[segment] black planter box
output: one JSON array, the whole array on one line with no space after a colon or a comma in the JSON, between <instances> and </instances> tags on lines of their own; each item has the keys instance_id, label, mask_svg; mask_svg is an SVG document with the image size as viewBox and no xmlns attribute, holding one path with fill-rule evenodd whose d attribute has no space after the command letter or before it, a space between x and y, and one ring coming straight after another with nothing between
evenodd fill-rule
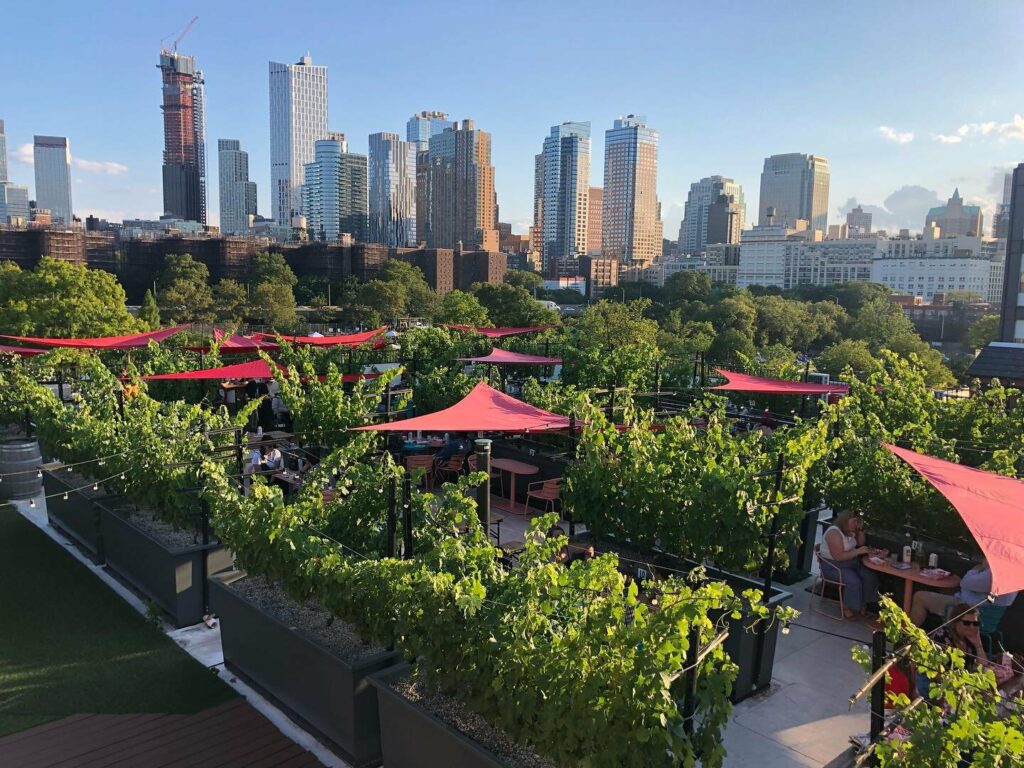
<instances>
[{"instance_id":1,"label":"black planter box","mask_svg":"<svg viewBox=\"0 0 1024 768\"><path fill-rule=\"evenodd\" d=\"M770 685L774 666L774 659L780 625L775 621L765 630L746 630L745 625L750 623L751 616L745 612L740 619L726 618L729 634L722 647L739 668L730 697L734 704ZM762 590L763 581L708 566L704 566L708 580L725 582L737 595L748 589ZM647 552L632 560L642 560L654 566L681 571L689 571L699 566L696 562L663 552ZM588 532L572 538L571 542L586 545L593 544L598 552L636 552L635 546L610 538L595 538ZM772 610L793 597L791 593L773 586L767 603ZM635 567L635 563L622 563L620 569L641 580L648 578L649 574L638 572L643 566Z\"/></svg>"},{"instance_id":2,"label":"black planter box","mask_svg":"<svg viewBox=\"0 0 1024 768\"><path fill-rule=\"evenodd\" d=\"M58 465L43 471L43 485L45 494L48 498L46 506L49 523L74 541L96 564L104 564L104 549L98 509L94 505L91 499L84 494L62 476L68 474ZM69 496L66 500L62 497L65 493Z\"/></svg>"},{"instance_id":3,"label":"black planter box","mask_svg":"<svg viewBox=\"0 0 1024 768\"><path fill-rule=\"evenodd\" d=\"M388 651L364 658L354 664L344 660L297 630L286 625L213 577L210 581L211 606L221 621L221 639L226 666L282 704L286 709L356 768L381 765L381 730L378 717L378 694L366 679L369 674L390 668L402 662L399 651Z\"/></svg>"},{"instance_id":4,"label":"black planter box","mask_svg":"<svg viewBox=\"0 0 1024 768\"><path fill-rule=\"evenodd\" d=\"M95 501L99 513L106 564L165 611L177 628L199 623L203 617L206 602L204 564L207 571L215 571L230 565L229 556L219 543L172 549L108 507L107 502Z\"/></svg>"},{"instance_id":5,"label":"black planter box","mask_svg":"<svg viewBox=\"0 0 1024 768\"><path fill-rule=\"evenodd\" d=\"M491 752L394 690L389 684L409 674L410 669L407 663L369 676L369 680L376 689L379 705L384 765L389 768L505 768L506 764Z\"/></svg>"}]
</instances>

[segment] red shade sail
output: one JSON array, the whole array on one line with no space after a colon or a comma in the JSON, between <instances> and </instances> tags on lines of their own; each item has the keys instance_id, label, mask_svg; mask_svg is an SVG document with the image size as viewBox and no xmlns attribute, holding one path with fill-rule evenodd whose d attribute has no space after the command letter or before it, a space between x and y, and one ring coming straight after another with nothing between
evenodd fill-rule
<instances>
[{"instance_id":1,"label":"red shade sail","mask_svg":"<svg viewBox=\"0 0 1024 768\"><path fill-rule=\"evenodd\" d=\"M467 396L453 406L433 413L395 422L356 428L361 430L403 432L414 430L437 432L504 432L517 433L565 429L569 428L569 418L540 409L498 391L481 380Z\"/></svg>"},{"instance_id":2,"label":"red shade sail","mask_svg":"<svg viewBox=\"0 0 1024 768\"><path fill-rule=\"evenodd\" d=\"M1024 589L1024 481L966 466L885 444L886 448L917 471L954 506L971 532L987 559L992 573L992 593L997 596Z\"/></svg>"},{"instance_id":3,"label":"red shade sail","mask_svg":"<svg viewBox=\"0 0 1024 768\"><path fill-rule=\"evenodd\" d=\"M495 348L486 356L462 358L458 360L478 363L493 364L528 365L557 365L562 363L562 358L558 358L523 354Z\"/></svg>"},{"instance_id":4,"label":"red shade sail","mask_svg":"<svg viewBox=\"0 0 1024 768\"><path fill-rule=\"evenodd\" d=\"M215 340L220 343L218 350L221 354L233 354L249 352L255 352L262 350L270 352L280 350L279 345L275 343L254 339L237 334L226 335L222 330L214 327L213 332ZM204 352L210 351L210 345L204 346L186 347L189 351Z\"/></svg>"},{"instance_id":5,"label":"red shade sail","mask_svg":"<svg viewBox=\"0 0 1024 768\"><path fill-rule=\"evenodd\" d=\"M162 380L204 380L251 379L269 379L273 377L272 369L263 359L213 368L164 374L148 375L140 378L147 381ZM380 377L379 373L342 374L342 382L349 383L364 379L370 379ZM326 377L321 376L317 379L322 380Z\"/></svg>"},{"instance_id":6,"label":"red shade sail","mask_svg":"<svg viewBox=\"0 0 1024 768\"><path fill-rule=\"evenodd\" d=\"M819 384L775 379L749 375L716 368L717 373L727 379L727 383L708 389L722 391L734 391L769 394L810 395L819 395L826 394L831 395L848 393L849 389L848 385L842 384Z\"/></svg>"},{"instance_id":7,"label":"red shade sail","mask_svg":"<svg viewBox=\"0 0 1024 768\"><path fill-rule=\"evenodd\" d=\"M36 349L25 347L20 347L4 345L0 345L0 354L13 354L21 356L32 356L45 353L49 351L44 349Z\"/></svg>"},{"instance_id":8,"label":"red shade sail","mask_svg":"<svg viewBox=\"0 0 1024 768\"><path fill-rule=\"evenodd\" d=\"M334 346L357 347L370 342L385 331L387 327L381 327L373 330L354 334L330 336L281 336L282 339L291 343L315 346ZM275 334L259 333L254 333L253 338L265 341L273 341L277 338ZM378 344L383 346L383 340Z\"/></svg>"},{"instance_id":9,"label":"red shade sail","mask_svg":"<svg viewBox=\"0 0 1024 768\"><path fill-rule=\"evenodd\" d=\"M58 347L71 348L100 349L129 349L148 346L150 341L158 343L188 328L187 323L175 327L149 332L119 336L76 339L69 339L37 337L4 336L0 337L20 341L38 346L54 348Z\"/></svg>"},{"instance_id":10,"label":"red shade sail","mask_svg":"<svg viewBox=\"0 0 1024 768\"><path fill-rule=\"evenodd\" d=\"M465 332L474 332L482 335L488 338L500 338L508 336L519 335L542 331L552 327L550 326L516 327L486 328L480 327L476 328L464 325L448 324L440 324L441 326Z\"/></svg>"}]
</instances>

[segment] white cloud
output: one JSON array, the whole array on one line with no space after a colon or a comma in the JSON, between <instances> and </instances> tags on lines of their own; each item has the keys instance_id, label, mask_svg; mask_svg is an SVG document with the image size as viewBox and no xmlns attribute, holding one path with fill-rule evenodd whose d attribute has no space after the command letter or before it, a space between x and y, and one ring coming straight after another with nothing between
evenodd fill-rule
<instances>
[{"instance_id":1,"label":"white cloud","mask_svg":"<svg viewBox=\"0 0 1024 768\"><path fill-rule=\"evenodd\" d=\"M993 136L998 137L1001 142L1009 139L1016 140L1024 140L1024 117L1016 113L1011 121L1001 123L992 121L963 124L957 128L956 132L951 134L933 134L933 139L944 144L955 144L960 143L966 138L979 136L984 137Z\"/></svg>"},{"instance_id":2,"label":"white cloud","mask_svg":"<svg viewBox=\"0 0 1024 768\"><path fill-rule=\"evenodd\" d=\"M129 168L123 164L111 161L94 161L81 158L73 157L72 164L75 169L89 173L97 173L112 176L116 176L128 172ZM34 165L34 153L33 144L26 143L17 147L13 155L16 161L28 165Z\"/></svg>"},{"instance_id":3,"label":"white cloud","mask_svg":"<svg viewBox=\"0 0 1024 768\"><path fill-rule=\"evenodd\" d=\"M914 133L908 131L904 132L898 131L889 126L881 125L878 129L882 136L888 140L892 141L899 144L911 143L914 139Z\"/></svg>"},{"instance_id":4,"label":"white cloud","mask_svg":"<svg viewBox=\"0 0 1024 768\"><path fill-rule=\"evenodd\" d=\"M120 175L126 173L129 169L123 164L111 161L94 161L78 158L73 158L72 163L78 169L86 172L99 173L110 176Z\"/></svg>"}]
</instances>

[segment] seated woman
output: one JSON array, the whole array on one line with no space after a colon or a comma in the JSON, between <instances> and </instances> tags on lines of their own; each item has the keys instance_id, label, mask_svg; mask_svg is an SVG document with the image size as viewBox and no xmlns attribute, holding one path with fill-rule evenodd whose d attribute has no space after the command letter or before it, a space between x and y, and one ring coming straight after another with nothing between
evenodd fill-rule
<instances>
[{"instance_id":1,"label":"seated woman","mask_svg":"<svg viewBox=\"0 0 1024 768\"><path fill-rule=\"evenodd\" d=\"M981 663L988 662L980 635L980 616L976 609L965 603L957 603L950 610L950 620L948 625L940 629L933 635L932 640L937 644L961 651L965 657L965 668L970 671L976 670ZM923 670L919 670L917 678L917 692L930 701L929 693L932 682L925 674Z\"/></svg>"},{"instance_id":2,"label":"seated woman","mask_svg":"<svg viewBox=\"0 0 1024 768\"><path fill-rule=\"evenodd\" d=\"M263 465L266 470L270 470L277 471L282 469L284 465L283 455L280 449L275 444L267 450L263 458Z\"/></svg>"},{"instance_id":3,"label":"seated woman","mask_svg":"<svg viewBox=\"0 0 1024 768\"><path fill-rule=\"evenodd\" d=\"M983 558L980 562L971 568L962 578L957 593L953 595L928 591L914 592L910 614L911 621L919 627L924 625L930 613L943 617L949 607L957 603L964 603L968 605L978 605L987 599L992 587L992 576L987 559ZM1012 604L1017 596L1017 591L995 597L994 606L1006 607Z\"/></svg>"},{"instance_id":4,"label":"seated woman","mask_svg":"<svg viewBox=\"0 0 1024 768\"><path fill-rule=\"evenodd\" d=\"M837 515L834 524L826 530L819 551L824 575L832 579L838 578L844 583L843 608L844 617L850 619L858 615L864 615L867 603L875 603L878 599L878 579L876 573L862 564L861 557L876 551L865 545L863 520L857 512L843 511Z\"/></svg>"}]
</instances>

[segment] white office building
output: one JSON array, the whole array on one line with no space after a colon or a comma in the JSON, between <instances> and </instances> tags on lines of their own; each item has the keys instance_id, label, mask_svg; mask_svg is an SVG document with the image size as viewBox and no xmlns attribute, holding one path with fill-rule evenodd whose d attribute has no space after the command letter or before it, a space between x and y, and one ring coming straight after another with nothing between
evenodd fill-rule
<instances>
[{"instance_id":1,"label":"white office building","mask_svg":"<svg viewBox=\"0 0 1024 768\"><path fill-rule=\"evenodd\" d=\"M272 216L279 226L286 227L291 225L293 217L301 214L301 188L304 182L304 167L315 160L315 141L327 137L328 97L327 67L314 65L311 57L307 55L294 64L269 63L271 180Z\"/></svg>"},{"instance_id":2,"label":"white office building","mask_svg":"<svg viewBox=\"0 0 1024 768\"><path fill-rule=\"evenodd\" d=\"M799 220L807 220L809 229L827 232L828 207L830 176L828 160L821 156L793 153L771 156L765 159L761 178L758 223L761 227L771 224L778 226L794 227Z\"/></svg>"},{"instance_id":3,"label":"white office building","mask_svg":"<svg viewBox=\"0 0 1024 768\"><path fill-rule=\"evenodd\" d=\"M684 216L680 226L678 244L680 252L684 254L701 254L709 242L737 243L744 226L745 207L742 186L731 179L717 175L703 178L699 181L691 184L687 199L684 206ZM732 204L736 207L737 215L730 219L727 226L721 228L721 232L716 233L711 218L713 207L722 195L733 197ZM709 233L709 221L712 225Z\"/></svg>"},{"instance_id":4,"label":"white office building","mask_svg":"<svg viewBox=\"0 0 1024 768\"><path fill-rule=\"evenodd\" d=\"M257 210L257 191L255 182L249 181L248 153L241 150L239 140L219 139L218 145L220 229L222 233L232 235L247 234L250 230L251 217L255 217Z\"/></svg>"},{"instance_id":5,"label":"white office building","mask_svg":"<svg viewBox=\"0 0 1024 768\"><path fill-rule=\"evenodd\" d=\"M992 253L983 251L981 238L973 236L935 237L936 230L930 227L920 239L904 237L878 241L878 252L871 271L871 281L886 285L896 293L920 297L930 304L936 293L955 291L971 291L986 299L991 295L992 265Z\"/></svg>"},{"instance_id":6,"label":"white office building","mask_svg":"<svg viewBox=\"0 0 1024 768\"><path fill-rule=\"evenodd\" d=\"M822 240L820 230L807 230L805 220L800 220L797 227L759 226L744 232L741 244L736 283L739 287L760 286L772 286L788 289L805 284L825 286L851 281L870 281L878 241L872 238L836 240Z\"/></svg>"},{"instance_id":7,"label":"white office building","mask_svg":"<svg viewBox=\"0 0 1024 768\"><path fill-rule=\"evenodd\" d=\"M34 167L36 191L36 203L38 208L50 210L53 225L71 228L73 221L70 172L71 158L68 139L64 137L35 135L34 140Z\"/></svg>"}]
</instances>

